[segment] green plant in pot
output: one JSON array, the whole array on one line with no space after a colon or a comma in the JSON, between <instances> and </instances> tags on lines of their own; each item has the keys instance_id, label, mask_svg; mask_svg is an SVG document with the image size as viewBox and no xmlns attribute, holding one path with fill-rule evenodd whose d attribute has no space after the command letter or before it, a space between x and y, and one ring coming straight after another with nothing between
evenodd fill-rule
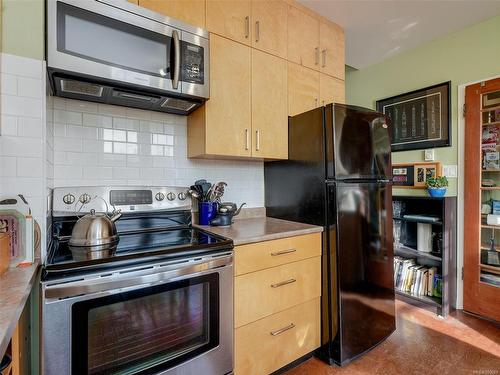
<instances>
[{"instance_id":1,"label":"green plant in pot","mask_svg":"<svg viewBox=\"0 0 500 375\"><path fill-rule=\"evenodd\" d=\"M449 184L447 179L446 176L437 176L435 177L428 177L426 180L426 186L428 190L429 195L432 197L444 197L446 193L448 185Z\"/></svg>"}]
</instances>

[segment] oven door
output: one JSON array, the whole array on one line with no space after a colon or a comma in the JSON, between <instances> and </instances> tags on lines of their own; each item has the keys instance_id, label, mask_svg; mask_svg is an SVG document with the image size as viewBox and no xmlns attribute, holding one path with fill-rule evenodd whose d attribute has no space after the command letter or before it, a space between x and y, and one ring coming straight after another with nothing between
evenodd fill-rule
<instances>
[{"instance_id":1,"label":"oven door","mask_svg":"<svg viewBox=\"0 0 500 375\"><path fill-rule=\"evenodd\" d=\"M193 76L190 82L184 68L186 60L203 63L206 55L202 44L208 41L193 35L189 41L193 46L182 41L182 34L190 35L176 28L130 11L122 7L117 7L97 1L59 0L50 0L47 5L47 49L48 67L53 70L103 79L112 82L116 82L176 93L183 93L183 79L188 93L199 94L199 90L193 89L193 85L204 88L205 76ZM141 8L125 1L120 2L140 12ZM197 68L192 64L190 72L204 72L204 67ZM200 41L200 45L193 44Z\"/></svg>"},{"instance_id":2,"label":"oven door","mask_svg":"<svg viewBox=\"0 0 500 375\"><path fill-rule=\"evenodd\" d=\"M124 276L105 276L93 281L78 281L45 287L43 313L43 362L44 374L175 374L198 373L218 375L232 372L232 265L228 262L231 258L225 257L178 268L171 266L165 271L149 270L126 271Z\"/></svg>"}]
</instances>

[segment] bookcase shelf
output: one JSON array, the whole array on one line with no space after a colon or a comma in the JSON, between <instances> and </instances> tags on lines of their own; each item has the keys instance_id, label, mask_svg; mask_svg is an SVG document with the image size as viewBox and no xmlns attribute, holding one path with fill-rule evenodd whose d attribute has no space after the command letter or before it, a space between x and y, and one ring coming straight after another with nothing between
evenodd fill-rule
<instances>
[{"instance_id":1,"label":"bookcase shelf","mask_svg":"<svg viewBox=\"0 0 500 375\"><path fill-rule=\"evenodd\" d=\"M437 273L441 275L442 297L437 297L426 295L420 295L396 289L395 290L398 297L425 307L435 309L437 314L446 317L449 313L450 309L454 307L456 300L456 197L433 198L429 197L405 196L393 196L393 202L399 201L403 207L399 216L394 218L394 222L399 221L401 226L401 233L400 246L394 246L394 254L402 258L414 259L417 264L429 269L433 267L437 267ZM432 247L433 252L429 253L416 250L418 237L417 233L418 223L431 224L433 236ZM435 222L424 220L404 219L403 214L438 217L439 221ZM440 246L440 252L436 251L436 246Z\"/></svg>"},{"instance_id":2,"label":"bookcase shelf","mask_svg":"<svg viewBox=\"0 0 500 375\"><path fill-rule=\"evenodd\" d=\"M420 295L416 295L412 294L402 291L396 289L396 294L403 296L410 299L428 304L437 307L441 308L442 304L442 302L441 298L429 296Z\"/></svg>"}]
</instances>

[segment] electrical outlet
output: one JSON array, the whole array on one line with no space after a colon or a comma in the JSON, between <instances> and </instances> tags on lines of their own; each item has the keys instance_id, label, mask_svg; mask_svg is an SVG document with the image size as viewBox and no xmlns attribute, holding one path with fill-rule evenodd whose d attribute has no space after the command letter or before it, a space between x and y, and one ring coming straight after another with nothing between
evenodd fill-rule
<instances>
[{"instance_id":1,"label":"electrical outlet","mask_svg":"<svg viewBox=\"0 0 500 375\"><path fill-rule=\"evenodd\" d=\"M433 149L428 149L424 150L424 160L427 161L434 161L435 159L435 150Z\"/></svg>"},{"instance_id":2,"label":"electrical outlet","mask_svg":"<svg viewBox=\"0 0 500 375\"><path fill-rule=\"evenodd\" d=\"M457 165L443 165L443 175L449 178L456 178L457 176Z\"/></svg>"}]
</instances>

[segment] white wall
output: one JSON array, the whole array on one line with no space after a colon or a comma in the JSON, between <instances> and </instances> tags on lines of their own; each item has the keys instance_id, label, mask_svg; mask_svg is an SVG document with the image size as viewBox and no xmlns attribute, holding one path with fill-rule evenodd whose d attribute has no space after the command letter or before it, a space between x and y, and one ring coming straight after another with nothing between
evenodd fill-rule
<instances>
[{"instance_id":1,"label":"white wall","mask_svg":"<svg viewBox=\"0 0 500 375\"><path fill-rule=\"evenodd\" d=\"M202 160L187 159L187 117L162 113L53 97L54 166L54 186L119 185L154 185L191 186L195 180L204 178L212 182L223 181L228 183L224 199L239 202L246 202L249 207L264 207L264 187L263 162L254 161Z\"/></svg>"},{"instance_id":2,"label":"white wall","mask_svg":"<svg viewBox=\"0 0 500 375\"><path fill-rule=\"evenodd\" d=\"M6 54L0 54L0 92L1 96L0 105L0 197L11 197L22 193L29 202L35 218L41 226L43 235L45 231L46 195L46 172L44 160L46 159L45 92L45 70L43 61Z\"/></svg>"}]
</instances>

